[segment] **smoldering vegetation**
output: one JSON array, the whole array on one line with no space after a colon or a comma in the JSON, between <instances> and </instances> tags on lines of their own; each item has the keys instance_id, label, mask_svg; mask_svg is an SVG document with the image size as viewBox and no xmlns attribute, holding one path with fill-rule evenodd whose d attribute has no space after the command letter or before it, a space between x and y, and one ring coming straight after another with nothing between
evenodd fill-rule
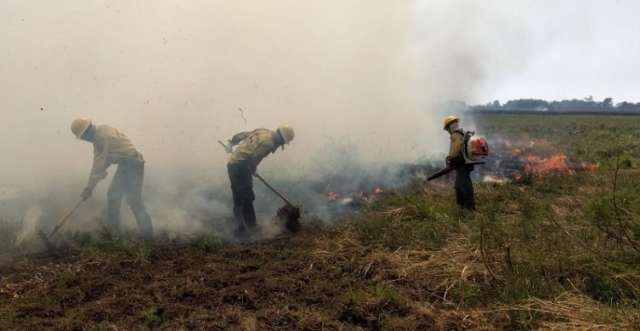
<instances>
[{"instance_id":1,"label":"smoldering vegetation","mask_svg":"<svg viewBox=\"0 0 640 331\"><path fill-rule=\"evenodd\" d=\"M424 176L427 169L436 170L435 162L409 164L405 163L390 164L374 168L362 163L357 158L337 157L347 150L343 149L332 159L327 157L311 176L286 177L272 171L262 173L272 184L303 210L303 222L317 222L331 224L343 217L360 210L374 201L379 194L406 185L418 176ZM145 186L145 200L154 222L157 237L187 239L205 235L213 235L225 240L234 240L234 230L237 225L232 214L231 194L225 177L218 183L188 174L165 174L156 180L151 179ZM79 199L75 187L81 187L81 180L63 190L49 191L36 195L25 192L5 192L0 209L5 216L1 221L4 240L0 250L4 253L25 253L42 250L42 244L37 236L38 229L48 233ZM64 226L56 241L66 241L88 236L99 239L108 229L106 222L106 199L107 185L103 184L89 201L85 202ZM256 197L255 205L264 234L262 238L267 239L284 232L283 226L274 219L277 211L284 203L257 180L253 180ZM133 216L124 203L122 213L124 230L135 237L136 225Z\"/></svg>"}]
</instances>

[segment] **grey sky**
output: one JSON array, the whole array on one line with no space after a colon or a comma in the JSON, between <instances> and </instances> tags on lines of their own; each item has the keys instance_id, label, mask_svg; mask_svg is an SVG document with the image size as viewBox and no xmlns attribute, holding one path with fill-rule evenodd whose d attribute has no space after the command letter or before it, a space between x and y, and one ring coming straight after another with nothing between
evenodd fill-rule
<instances>
[{"instance_id":1,"label":"grey sky","mask_svg":"<svg viewBox=\"0 0 640 331\"><path fill-rule=\"evenodd\" d=\"M460 26L472 19L481 32L477 39L498 47L509 56L525 57L521 65L503 69L501 60L494 63L490 58L483 66L483 77L471 101L524 97L565 98L593 95L599 98L611 96L616 99L640 100L637 94L640 77L640 68L635 62L640 54L639 20L640 2L632 0L605 1L601 0L525 1L416 1L413 12L418 16L416 27L418 39L430 39L434 30L420 32L420 25L443 13L447 15L443 29L461 29L465 33L479 33ZM175 38L207 40L210 30L230 27L226 25L216 27L216 14L246 16L256 15L252 22L268 18L244 7L256 7L250 0L234 6L214 1L191 2L157 1L152 4L132 3L125 1L58 1L54 2L7 0L0 2L0 14L4 27L0 33L5 46L0 54L3 94L7 93L7 79L40 72L45 74L61 67L73 67L74 71L56 83L73 90L74 78L84 74L78 72L110 61L106 56L115 56L128 62L140 60L151 47L170 47L180 42ZM306 16L327 17L325 29L349 29L348 24L339 20L339 10L345 10L344 16L357 15L358 6L367 6L364 1L344 1L355 5L333 6L334 13L322 13L322 6L292 6L292 11L299 10L298 19L292 20L291 30L299 29L294 24L304 24ZM262 38L286 42L291 35L285 29L261 35L257 32L250 38ZM256 27L233 25L227 32L228 41L234 40L234 32L243 33ZM128 35L153 31L158 35L144 40L127 39ZM31 79L18 83L32 86L36 94L41 84ZM383 29L385 21L381 15L379 20L366 23ZM183 52L180 58L168 59L167 65L178 65L177 61L185 57ZM287 1L275 1L274 10L280 10ZM133 79L143 72L132 72L127 75ZM305 52L292 46L291 52ZM190 6L202 10L184 10ZM207 61L193 53L198 61ZM508 54L511 47L515 54Z\"/></svg>"},{"instance_id":2,"label":"grey sky","mask_svg":"<svg viewBox=\"0 0 640 331\"><path fill-rule=\"evenodd\" d=\"M640 66L637 61L640 56L640 1L576 1L568 1L535 1L513 13L516 18L526 20L528 31L521 36L522 41L532 46L534 56L528 59L528 64L520 69L494 77L489 73L482 87L479 99L489 101L492 97L503 100L521 97L534 97L550 99L579 98L591 95L598 99L612 97L618 101L640 101ZM511 0L510 4L522 2Z\"/></svg>"}]
</instances>

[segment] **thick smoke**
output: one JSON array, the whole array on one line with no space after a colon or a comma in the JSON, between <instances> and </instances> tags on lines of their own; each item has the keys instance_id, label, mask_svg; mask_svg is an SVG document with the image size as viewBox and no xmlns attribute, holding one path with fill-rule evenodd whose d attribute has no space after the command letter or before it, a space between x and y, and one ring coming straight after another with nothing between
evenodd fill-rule
<instances>
[{"instance_id":1,"label":"thick smoke","mask_svg":"<svg viewBox=\"0 0 640 331\"><path fill-rule=\"evenodd\" d=\"M259 127L274 128L285 122L297 130L295 143L263 161L259 172L278 183L296 184L292 192L312 191L303 185L337 173L356 181L391 165L440 155L447 149L447 137L441 130L442 100L474 98L478 87L489 73L493 76L525 66L528 48L520 44L528 31L511 12L476 2L355 1L160 1L149 2L109 1L55 2L4 1L0 14L5 28L0 31L5 50L0 53L0 110L2 188L14 196L4 200L0 212L36 217L49 225L73 205L85 184L92 159L91 145L74 139L68 129L72 118L83 116L120 129L132 139L147 160L145 199L159 229L189 233L203 231L210 222L231 217L230 198L226 174L226 155L216 142L240 131ZM92 199L73 220L75 226L95 229L105 206L107 181L103 181ZM260 210L271 212L280 203L256 182Z\"/></svg>"}]
</instances>

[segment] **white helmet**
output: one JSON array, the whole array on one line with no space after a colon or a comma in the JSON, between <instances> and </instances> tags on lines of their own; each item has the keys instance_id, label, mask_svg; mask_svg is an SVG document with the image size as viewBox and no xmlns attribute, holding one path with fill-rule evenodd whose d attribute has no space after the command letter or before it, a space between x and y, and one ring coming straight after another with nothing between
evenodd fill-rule
<instances>
[{"instance_id":1,"label":"white helmet","mask_svg":"<svg viewBox=\"0 0 640 331\"><path fill-rule=\"evenodd\" d=\"M284 140L286 144L288 144L294 139L295 135L294 129L288 126L284 125L280 126L277 130Z\"/></svg>"},{"instance_id":2,"label":"white helmet","mask_svg":"<svg viewBox=\"0 0 640 331\"><path fill-rule=\"evenodd\" d=\"M92 124L91 120L86 118L78 118L73 121L71 125L71 129L72 133L76 136L76 138L80 139L86 131Z\"/></svg>"}]
</instances>

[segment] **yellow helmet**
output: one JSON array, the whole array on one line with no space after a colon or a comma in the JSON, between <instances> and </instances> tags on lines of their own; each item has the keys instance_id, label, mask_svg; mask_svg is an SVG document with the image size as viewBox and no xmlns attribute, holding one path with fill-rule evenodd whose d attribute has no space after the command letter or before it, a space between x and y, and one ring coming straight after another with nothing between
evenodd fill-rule
<instances>
[{"instance_id":1,"label":"yellow helmet","mask_svg":"<svg viewBox=\"0 0 640 331\"><path fill-rule=\"evenodd\" d=\"M277 130L283 138L286 144L288 144L294 139L295 135L294 129L288 126L284 125L280 126Z\"/></svg>"},{"instance_id":2,"label":"yellow helmet","mask_svg":"<svg viewBox=\"0 0 640 331\"><path fill-rule=\"evenodd\" d=\"M459 121L459 118L455 116L447 116L444 121L444 130L447 130L448 126L451 125L451 124Z\"/></svg>"},{"instance_id":3,"label":"yellow helmet","mask_svg":"<svg viewBox=\"0 0 640 331\"><path fill-rule=\"evenodd\" d=\"M92 124L91 120L86 118L78 118L73 121L71 125L71 131L79 140L82 136L86 131Z\"/></svg>"}]
</instances>

